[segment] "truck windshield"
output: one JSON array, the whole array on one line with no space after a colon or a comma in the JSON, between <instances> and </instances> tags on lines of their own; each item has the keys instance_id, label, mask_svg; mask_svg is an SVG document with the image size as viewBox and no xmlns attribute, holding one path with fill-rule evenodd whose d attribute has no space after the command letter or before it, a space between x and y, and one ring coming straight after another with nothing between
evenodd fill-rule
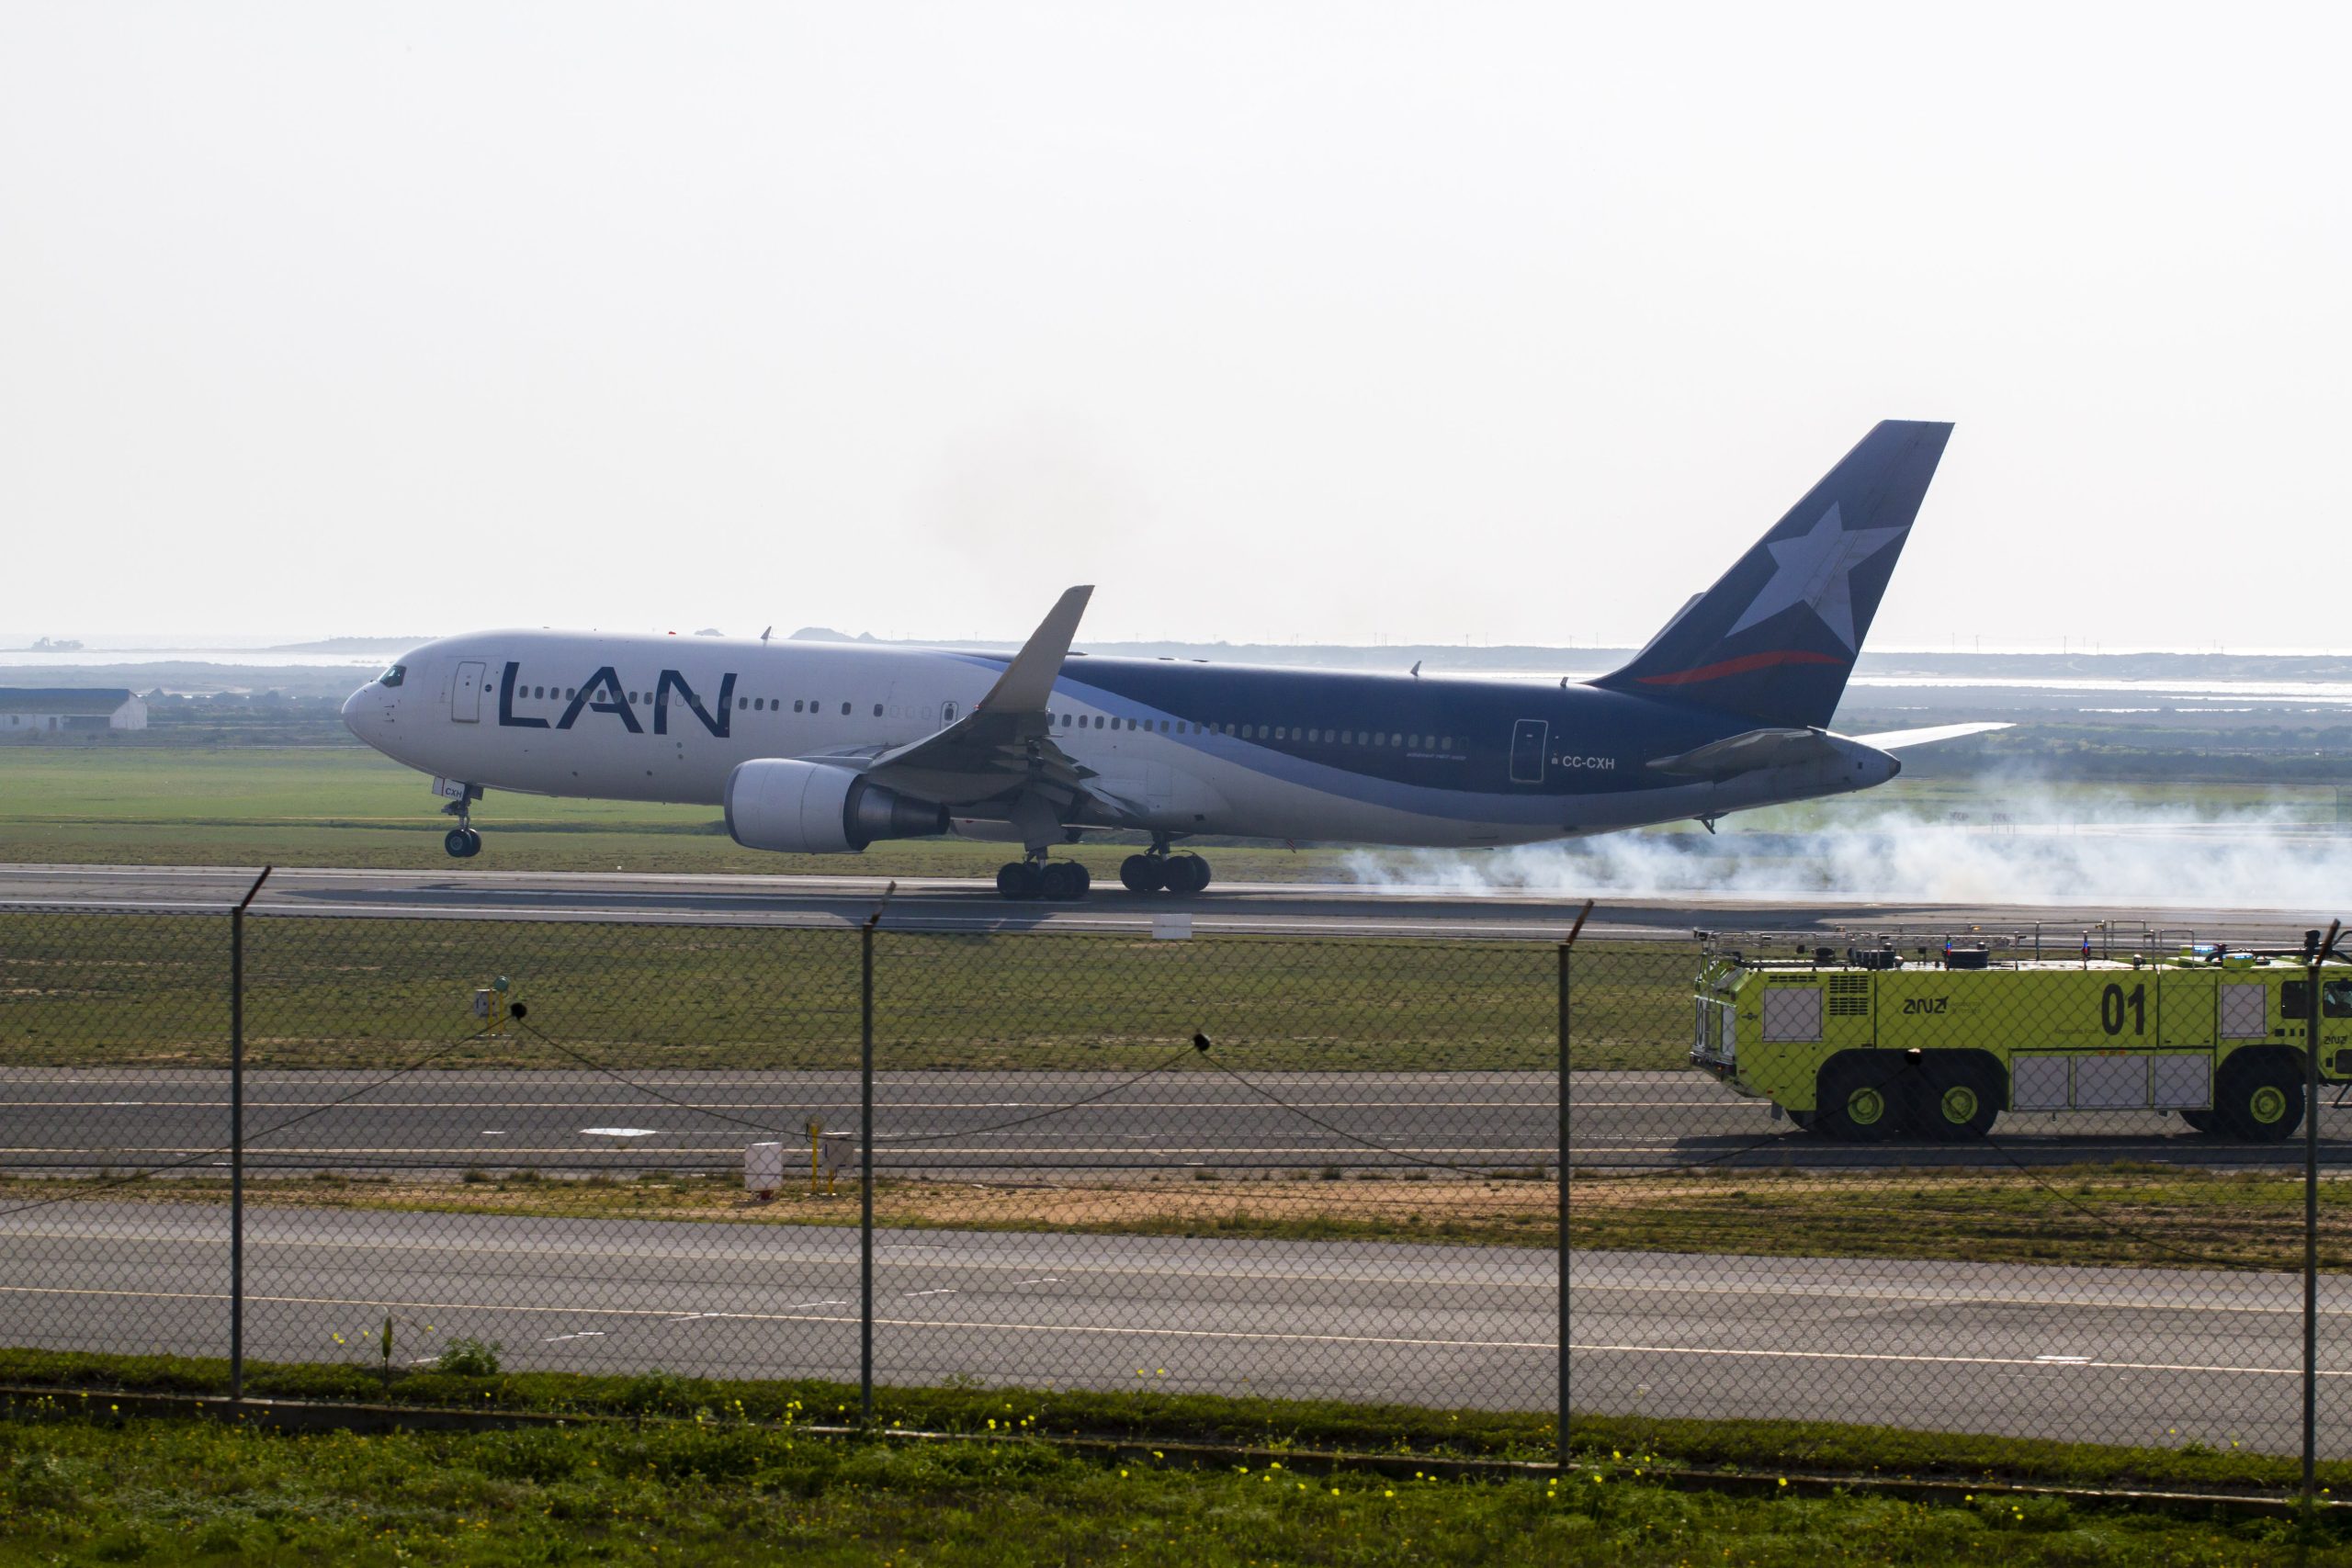
<instances>
[{"instance_id":1,"label":"truck windshield","mask_svg":"<svg viewBox=\"0 0 2352 1568\"><path fill-rule=\"evenodd\" d=\"M2329 1019L2352 1018L2352 979L2331 978L2323 981L2321 994L2323 1018ZM2281 1019L2290 1022L2303 1020L2309 1015L2308 981L2288 980L2281 983L2279 999Z\"/></svg>"},{"instance_id":2,"label":"truck windshield","mask_svg":"<svg viewBox=\"0 0 2352 1568\"><path fill-rule=\"evenodd\" d=\"M379 678L378 683L386 687L398 687L402 683L405 674L405 664L395 663L384 671Z\"/></svg>"}]
</instances>

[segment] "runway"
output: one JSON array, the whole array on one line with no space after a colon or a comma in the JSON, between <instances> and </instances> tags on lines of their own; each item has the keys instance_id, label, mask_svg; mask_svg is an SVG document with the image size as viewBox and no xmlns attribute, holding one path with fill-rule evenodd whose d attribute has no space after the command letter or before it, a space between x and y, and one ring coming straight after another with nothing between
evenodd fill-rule
<instances>
[{"instance_id":1,"label":"runway","mask_svg":"<svg viewBox=\"0 0 2352 1568\"><path fill-rule=\"evenodd\" d=\"M1306 1173L1520 1172L1558 1162L1555 1078L1533 1073L1217 1073L1186 1058L1168 1073L884 1073L876 1076L876 1168L886 1174L998 1179ZM397 1171L448 1179L470 1169L569 1175L649 1170L739 1172L748 1143L782 1140L801 1156L811 1119L840 1133L860 1124L856 1073L641 1070L623 1073L427 1071L400 1077L355 1071L249 1072L246 1086L247 1168L260 1175ZM2249 1145L2192 1134L2176 1118L2148 1111L2074 1117L2010 1113L1984 1144L1849 1145L1810 1135L1697 1072L1594 1072L1570 1076L1571 1164L1589 1170L1987 1168L2123 1161L2231 1168L2301 1165L2301 1142ZM227 1165L228 1084L220 1072L20 1068L0 1070L0 1170L65 1175L175 1167L212 1175ZM2322 1103L2322 1161L2332 1169L2352 1164L2352 1108Z\"/></svg>"},{"instance_id":2,"label":"runway","mask_svg":"<svg viewBox=\"0 0 2352 1568\"><path fill-rule=\"evenodd\" d=\"M1570 1297L1575 1404L1580 1411L1855 1422L2113 1443L2292 1450L2299 1406L2300 1281L2285 1275L1597 1253L1573 1259ZM920 1231L884 1233L876 1244L876 1378L911 1386L944 1381L1545 1409L1553 1399L1557 1299L1553 1255L1526 1249ZM246 1351L259 1359L371 1361L384 1316L393 1316L398 1359L423 1361L456 1335L497 1341L505 1368L747 1377L854 1377L859 1245L854 1231L784 1225L560 1221L270 1207L248 1213ZM11 1266L0 1286L0 1342L67 1349L221 1355L226 1334L226 1210L87 1201L0 1216ZM2342 1451L2352 1435L2344 1407L2352 1284L2321 1279L2321 1451Z\"/></svg>"},{"instance_id":3,"label":"runway","mask_svg":"<svg viewBox=\"0 0 2352 1568\"><path fill-rule=\"evenodd\" d=\"M828 926L862 924L879 908L890 930L1145 931L1158 916L1183 916L1191 932L1556 941L1569 930L1583 898L1507 891L1476 893L1334 884L1221 884L1198 896L1136 895L1104 885L1080 904L1006 904L984 880L907 879L895 886L875 875L767 876L280 868L272 874L254 907L277 914ZM1827 940L1883 931L1964 933L1982 929L2030 934L2039 927L2054 951L2073 951L2085 931L2113 928L2120 945L2144 939L2295 942L2311 921L2307 911L2204 908L2128 911L2058 906L1974 906L1691 897L1663 901L1600 896L1587 935L1615 940L1689 940L1694 930L1802 933ZM78 909L225 909L243 896L255 873L208 866L0 866L0 908L28 906Z\"/></svg>"}]
</instances>

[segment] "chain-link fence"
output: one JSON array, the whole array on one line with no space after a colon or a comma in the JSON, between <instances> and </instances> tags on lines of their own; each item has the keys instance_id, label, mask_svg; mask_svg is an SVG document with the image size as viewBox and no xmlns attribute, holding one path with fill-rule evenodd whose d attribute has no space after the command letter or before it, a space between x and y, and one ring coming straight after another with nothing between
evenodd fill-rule
<instances>
[{"instance_id":1,"label":"chain-link fence","mask_svg":"<svg viewBox=\"0 0 2352 1568\"><path fill-rule=\"evenodd\" d=\"M2346 1454L2341 1085L2352 1080L2352 971L2301 953L2185 953L2172 941L2071 952L1903 938L1829 950L1792 939L1548 943L805 929L696 923L175 916L15 909L0 919L0 1353L200 1357L366 1368L390 1383L419 1367L1241 1396L1585 1416L1672 1449L1691 1422L1753 1422L1750 1453L1801 1452L1810 1424L2296 1453Z\"/></svg>"}]
</instances>

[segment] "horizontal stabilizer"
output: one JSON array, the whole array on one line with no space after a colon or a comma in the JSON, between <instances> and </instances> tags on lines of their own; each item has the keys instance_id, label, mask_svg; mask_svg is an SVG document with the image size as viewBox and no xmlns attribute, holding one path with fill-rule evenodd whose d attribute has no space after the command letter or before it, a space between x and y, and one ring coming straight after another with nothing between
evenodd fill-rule
<instances>
[{"instance_id":1,"label":"horizontal stabilizer","mask_svg":"<svg viewBox=\"0 0 2352 1568\"><path fill-rule=\"evenodd\" d=\"M1850 738L1882 750L1894 750L1908 747L1931 744L1972 735L2012 728L2013 724L2004 721L1978 721L1893 731Z\"/></svg>"},{"instance_id":2,"label":"horizontal stabilizer","mask_svg":"<svg viewBox=\"0 0 2352 1568\"><path fill-rule=\"evenodd\" d=\"M1840 754L1833 739L1821 729L1768 727L1705 744L1690 750L1647 762L1650 770L1683 776L1718 780L1761 769L1829 761Z\"/></svg>"}]
</instances>

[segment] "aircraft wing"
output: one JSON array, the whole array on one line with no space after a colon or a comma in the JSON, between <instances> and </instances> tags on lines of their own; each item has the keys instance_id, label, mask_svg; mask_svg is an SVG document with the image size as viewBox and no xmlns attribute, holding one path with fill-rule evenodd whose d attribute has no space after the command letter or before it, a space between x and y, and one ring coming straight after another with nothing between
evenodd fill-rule
<instances>
[{"instance_id":1,"label":"aircraft wing","mask_svg":"<svg viewBox=\"0 0 2352 1568\"><path fill-rule=\"evenodd\" d=\"M1085 782L1095 775L1063 751L1052 739L1046 707L1092 590L1089 585L1068 589L979 703L967 714L926 738L879 753L863 764L865 776L906 795L962 807L1033 789L1063 806L1089 790Z\"/></svg>"}]
</instances>

